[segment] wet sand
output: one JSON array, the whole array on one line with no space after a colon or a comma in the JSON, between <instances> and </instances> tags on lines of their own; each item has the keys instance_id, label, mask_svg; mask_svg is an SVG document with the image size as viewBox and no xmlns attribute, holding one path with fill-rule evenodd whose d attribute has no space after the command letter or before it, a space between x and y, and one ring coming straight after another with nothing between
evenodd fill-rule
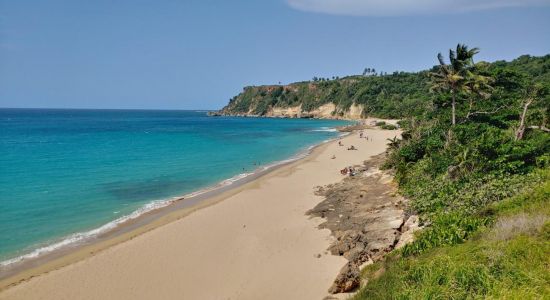
<instances>
[{"instance_id":1,"label":"wet sand","mask_svg":"<svg viewBox=\"0 0 550 300\"><path fill-rule=\"evenodd\" d=\"M385 151L387 139L396 136L399 132L366 129L365 133L371 140L361 139L354 133L341 139L345 146L341 147L334 141L316 148L310 156L277 169L252 181L214 196L193 207L174 211L148 224L114 238L84 248L2 281L0 299L270 299L320 299L328 295L327 291L341 267L347 262L345 258L332 255L326 251L333 241L329 230L317 228L324 220L318 217L310 218L305 214L324 199L314 194L315 187L337 182L343 178L339 170L346 166L360 164L367 158ZM359 150L345 150L352 143Z\"/></svg>"}]
</instances>

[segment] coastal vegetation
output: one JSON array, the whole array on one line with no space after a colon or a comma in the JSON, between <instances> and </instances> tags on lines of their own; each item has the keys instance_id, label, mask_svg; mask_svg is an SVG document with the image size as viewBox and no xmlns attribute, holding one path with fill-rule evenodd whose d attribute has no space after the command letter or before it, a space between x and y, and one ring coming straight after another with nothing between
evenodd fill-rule
<instances>
[{"instance_id":1,"label":"coastal vegetation","mask_svg":"<svg viewBox=\"0 0 550 300\"><path fill-rule=\"evenodd\" d=\"M349 109L352 104L366 105L366 109L362 114L367 115L375 114L380 117L389 118L401 118L407 115L420 114L426 107L430 92L425 88L429 81L429 71L416 73L396 72L390 75L350 76L332 80L299 82L283 86L260 86L246 87L242 93L232 98L227 106L222 112L229 114L245 114L249 112L258 115L266 115L271 107L291 107L301 105L302 111L312 111L328 103L335 104L339 111L334 113L343 116L345 111Z\"/></svg>"},{"instance_id":2,"label":"coastal vegetation","mask_svg":"<svg viewBox=\"0 0 550 300\"><path fill-rule=\"evenodd\" d=\"M331 102L336 107L333 117L340 116L353 105L363 105L362 117L401 118L402 138L388 141L388 152L384 168L394 170L399 192L409 200L409 213L418 215L423 229L411 243L365 269L362 274L366 283L353 299L466 298L499 298L526 299L550 297L550 136L548 123L550 119L550 55L539 57L525 55L511 61L475 62L479 49L460 44L449 52L448 60L441 54L434 56L439 64L430 69L416 73L396 72L389 75L366 70L363 75L295 83L283 86L248 87L240 94L234 97L222 112L228 114L248 114L265 115L271 108L299 106L306 111L311 111Z\"/></svg>"},{"instance_id":3,"label":"coastal vegetation","mask_svg":"<svg viewBox=\"0 0 550 300\"><path fill-rule=\"evenodd\" d=\"M362 276L369 282L356 294L355 299L389 299L423 298L460 299L466 298L521 299L544 298L550 297L550 135L547 130L550 113L550 56L538 57L523 56L511 62L480 63L474 64L473 59L477 49L468 50L466 46L459 45L456 51L450 51L451 65L446 65L439 54L440 66L432 70L430 83L425 88L432 88L430 109L420 114L410 114L400 123L404 130L401 141L389 141L390 148L385 167L395 170L400 192L410 200L410 211L420 215L424 228L416 237L415 241L365 269Z\"/></svg>"},{"instance_id":4,"label":"coastal vegetation","mask_svg":"<svg viewBox=\"0 0 550 300\"><path fill-rule=\"evenodd\" d=\"M455 118L469 119L486 115L493 112L481 109L488 107L498 110L510 111L511 97L518 101L527 101L525 97L520 99L520 95L530 91L534 96L536 91L545 90L536 85L528 86L528 82L550 82L549 70L550 56L536 57L525 55L510 62L503 61L474 63L474 56L478 49L460 48L464 45L450 52L448 65L442 55L438 56L441 64L428 70L412 73L408 72L374 73L370 70L369 76L355 75L341 78L335 77L322 79L315 77L313 81L298 82L284 85L249 86L244 88L243 92L231 98L227 106L219 112L228 115L250 115L261 116L268 115L272 109L298 107L305 112L311 112L327 104L333 104L336 108L330 117L342 117L354 105L360 105L364 108L361 113L362 117L371 116L383 118L404 118L423 115L427 110L452 106L452 99L454 95L456 107ZM533 104L518 102L513 110L525 103L530 110ZM446 92L445 84L450 84L453 94ZM539 99L538 106L544 105L543 97ZM451 118L453 113L449 110L445 112ZM430 85L436 81L438 85ZM444 72L450 72L446 77Z\"/></svg>"}]
</instances>

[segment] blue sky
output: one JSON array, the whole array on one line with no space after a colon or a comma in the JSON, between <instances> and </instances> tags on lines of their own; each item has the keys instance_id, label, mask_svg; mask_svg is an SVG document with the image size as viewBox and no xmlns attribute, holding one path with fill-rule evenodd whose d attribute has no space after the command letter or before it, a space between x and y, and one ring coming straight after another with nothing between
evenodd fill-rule
<instances>
[{"instance_id":1,"label":"blue sky","mask_svg":"<svg viewBox=\"0 0 550 300\"><path fill-rule=\"evenodd\" d=\"M429 68L436 63L436 54L462 42L482 49L477 60L511 59L523 54L542 55L550 53L550 1L545 0L241 0L228 1L188 0L126 1L122 0L60 1L0 0L0 107L113 108L198 109L215 109L221 107L244 86L308 80L315 76L327 77L359 74L366 66L389 72L396 70L413 71Z\"/></svg>"}]
</instances>

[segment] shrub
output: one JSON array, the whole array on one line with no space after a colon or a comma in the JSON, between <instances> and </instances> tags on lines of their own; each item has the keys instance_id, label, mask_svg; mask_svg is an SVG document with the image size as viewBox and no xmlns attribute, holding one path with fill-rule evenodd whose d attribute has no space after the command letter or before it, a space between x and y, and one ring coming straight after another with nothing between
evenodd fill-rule
<instances>
[{"instance_id":1,"label":"shrub","mask_svg":"<svg viewBox=\"0 0 550 300\"><path fill-rule=\"evenodd\" d=\"M381 129L388 130L396 130L397 128L398 127L392 124L385 124L381 126Z\"/></svg>"},{"instance_id":2,"label":"shrub","mask_svg":"<svg viewBox=\"0 0 550 300\"><path fill-rule=\"evenodd\" d=\"M426 229L419 234L413 243L406 245L402 248L402 253L404 256L417 255L430 249L446 245L453 245L463 243L468 237L479 229L479 228L488 224L490 219L485 217L469 216L461 214L449 213L435 217L432 224Z\"/></svg>"}]
</instances>

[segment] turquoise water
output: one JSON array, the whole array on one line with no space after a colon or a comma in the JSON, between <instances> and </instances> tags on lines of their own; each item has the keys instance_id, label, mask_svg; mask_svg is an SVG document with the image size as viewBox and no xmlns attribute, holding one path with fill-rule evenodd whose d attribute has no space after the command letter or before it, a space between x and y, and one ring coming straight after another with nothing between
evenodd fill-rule
<instances>
[{"instance_id":1,"label":"turquoise water","mask_svg":"<svg viewBox=\"0 0 550 300\"><path fill-rule=\"evenodd\" d=\"M335 137L338 133L330 129L346 122L326 120L207 117L205 112L179 111L95 110L0 109L0 259L4 265L14 262L14 258L24 254L36 255L68 243L77 241L111 227L124 220L154 207L165 205L167 199L202 189L243 173L249 173L261 166L286 159L324 140Z\"/></svg>"}]
</instances>

